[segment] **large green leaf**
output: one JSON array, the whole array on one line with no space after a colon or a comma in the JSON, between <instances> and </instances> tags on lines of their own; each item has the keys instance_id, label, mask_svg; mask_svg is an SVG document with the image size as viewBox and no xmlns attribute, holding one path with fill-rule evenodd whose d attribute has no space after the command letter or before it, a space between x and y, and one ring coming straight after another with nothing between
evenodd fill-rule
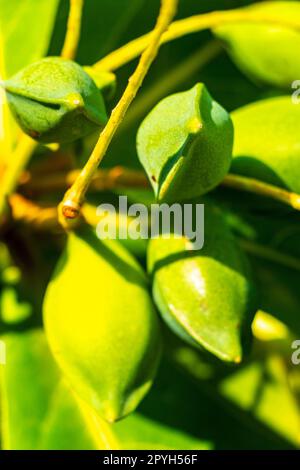
<instances>
[{"instance_id":1,"label":"large green leaf","mask_svg":"<svg viewBox=\"0 0 300 470\"><path fill-rule=\"evenodd\" d=\"M60 0L0 0L0 80L6 79L28 64L42 57L47 51L54 23L57 7ZM11 122L5 101L5 95L0 87L0 159L5 159L6 154L11 150L11 142L13 142L13 135L16 131Z\"/></svg>"},{"instance_id":2,"label":"large green leaf","mask_svg":"<svg viewBox=\"0 0 300 470\"><path fill-rule=\"evenodd\" d=\"M28 301L28 299L24 299L23 295L24 291L22 284L22 275L21 271L18 267L13 265L6 246L2 243L0 243L0 335L3 329L9 325L14 325L30 317L32 313L32 307Z\"/></svg>"},{"instance_id":3,"label":"large green leaf","mask_svg":"<svg viewBox=\"0 0 300 470\"><path fill-rule=\"evenodd\" d=\"M195 380L201 390L206 391L207 395L216 400L222 410L228 410L240 421L237 429L243 434L243 426L249 426L249 431L246 441L242 444L244 449L252 447L253 432L257 436L253 449L268 449L270 445L278 450L294 446L299 447L299 413L297 401L289 383L289 373L288 364L289 358L282 356L281 346L275 342L270 346L267 341L256 343L255 353L250 361L243 366L233 369L220 364L214 364L208 361L195 350L184 345L173 341L174 345L168 347L172 359ZM241 437L231 436L231 448L237 449ZM232 432L235 430L226 428L226 432ZM287 349L291 349L289 343Z\"/></svg>"},{"instance_id":4,"label":"large green leaf","mask_svg":"<svg viewBox=\"0 0 300 470\"><path fill-rule=\"evenodd\" d=\"M259 294L260 308L270 313L286 324L294 333L300 333L299 313L300 309L299 280L300 274L300 249L299 245L300 219L298 212L273 212L267 217L263 212L261 215L245 211L234 213L230 211L227 215L227 220L234 231L239 237L243 246L249 254Z\"/></svg>"},{"instance_id":5,"label":"large green leaf","mask_svg":"<svg viewBox=\"0 0 300 470\"><path fill-rule=\"evenodd\" d=\"M219 387L220 393L238 406L252 415L258 420L268 425L268 427L298 447L300 442L300 420L298 406L296 398L293 394L288 382L287 368L284 359L277 353L268 355L264 360L254 361L250 364L226 378L221 382Z\"/></svg>"},{"instance_id":6,"label":"large green leaf","mask_svg":"<svg viewBox=\"0 0 300 470\"><path fill-rule=\"evenodd\" d=\"M252 257L251 260L257 283L260 294L261 308L275 316L287 325L295 333L299 334L300 330L299 313L300 309L299 280L300 276L299 271L293 270L275 263L257 258Z\"/></svg>"},{"instance_id":7,"label":"large green leaf","mask_svg":"<svg viewBox=\"0 0 300 470\"><path fill-rule=\"evenodd\" d=\"M274 24L261 21L254 22L252 21L234 22L227 24L221 25L214 29L215 34L224 41L226 48L234 61L240 69L255 80L281 87L290 88L291 83L300 75L300 66L298 58L298 53L300 45L300 36L299 32L292 28L284 25L284 21L295 21L299 18L300 12L300 4L296 1L269 1L256 4L245 9L245 13L248 12L259 17L270 17L275 19ZM282 20L283 26L279 25Z\"/></svg>"},{"instance_id":8,"label":"large green leaf","mask_svg":"<svg viewBox=\"0 0 300 470\"><path fill-rule=\"evenodd\" d=\"M62 381L58 370L49 351L44 335L40 330L25 333L7 334L0 339L5 343L6 353L6 364L1 366L1 405L2 446L6 449L14 450L25 449L95 449L99 444L99 439L92 435L75 398L67 387Z\"/></svg>"},{"instance_id":9,"label":"large green leaf","mask_svg":"<svg viewBox=\"0 0 300 470\"><path fill-rule=\"evenodd\" d=\"M136 25L136 17L139 13L143 21L148 23L149 19L144 12L145 6L149 3L145 0L113 0L85 0L83 12L81 32L81 38L76 59L80 64L91 64L97 61L106 54L112 51L120 45L135 37L139 33L136 33L136 26L141 27L141 22L140 17ZM61 1L58 11L57 19L51 43L50 51L50 55L57 55L60 51L64 35L68 12L68 1ZM155 5L151 5L151 9L156 12Z\"/></svg>"},{"instance_id":10,"label":"large green leaf","mask_svg":"<svg viewBox=\"0 0 300 470\"><path fill-rule=\"evenodd\" d=\"M253 418L247 419L247 413L241 413L232 407L222 398L213 389L208 387L205 381L200 381L196 375L201 373L204 378L210 375L210 366L192 363L193 374L187 374L175 366L170 360L164 359L160 368L156 383L136 413L113 425L114 432L125 449L233 449L257 449L286 448L288 444L271 433L266 432L263 425L259 425ZM280 400L280 391L276 398Z\"/></svg>"},{"instance_id":11,"label":"large green leaf","mask_svg":"<svg viewBox=\"0 0 300 470\"><path fill-rule=\"evenodd\" d=\"M268 183L283 187L300 194L300 148L299 143L300 121L300 106L293 104L290 96L283 97L271 98L253 103L237 110L232 115L235 132L235 138L233 152L232 171L239 174L259 179Z\"/></svg>"},{"instance_id":12,"label":"large green leaf","mask_svg":"<svg viewBox=\"0 0 300 470\"><path fill-rule=\"evenodd\" d=\"M58 0L22 0L21 2L18 0L0 0L0 47L4 67L1 71L1 77L5 78L12 75L28 64L42 57L47 51L58 4Z\"/></svg>"}]
</instances>

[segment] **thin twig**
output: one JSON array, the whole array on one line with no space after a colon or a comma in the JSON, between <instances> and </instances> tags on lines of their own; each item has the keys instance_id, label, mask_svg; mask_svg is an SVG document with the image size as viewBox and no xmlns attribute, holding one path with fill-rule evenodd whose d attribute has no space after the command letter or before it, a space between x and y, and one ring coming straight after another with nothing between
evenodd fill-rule
<instances>
[{"instance_id":1,"label":"thin twig","mask_svg":"<svg viewBox=\"0 0 300 470\"><path fill-rule=\"evenodd\" d=\"M10 162L2 177L0 195L0 218L5 208L7 197L14 191L18 183L23 170L25 169L32 154L38 144L33 140L24 134L22 135L16 149L11 156ZM81 13L84 0L70 0L70 11L65 41L62 52L63 57L72 59L76 53L78 43L80 34Z\"/></svg>"},{"instance_id":2,"label":"thin twig","mask_svg":"<svg viewBox=\"0 0 300 470\"><path fill-rule=\"evenodd\" d=\"M135 71L130 78L126 89L118 104L113 110L106 126L100 135L99 139L88 161L73 185L66 194L59 208L60 221L65 228L71 227L67 220L74 220L78 218L80 214L80 209L86 193L94 174L106 152L111 141L115 133L122 121L137 92L141 86L148 71L159 50L160 39L164 31L167 29L175 14L178 0L162 0L162 4L159 16L155 27L150 37L150 43L142 55Z\"/></svg>"},{"instance_id":3,"label":"thin twig","mask_svg":"<svg viewBox=\"0 0 300 470\"><path fill-rule=\"evenodd\" d=\"M127 169L127 168L121 166L116 166L109 169L100 169L96 171L92 179L90 187L95 191L103 191L126 188L150 188L148 179L143 171ZM68 172L62 171L52 174L37 177L34 173L26 175L23 182L20 186L21 192L29 196L36 196L47 193L57 191L64 191L75 182L80 173L80 170L73 170Z\"/></svg>"},{"instance_id":4,"label":"thin twig","mask_svg":"<svg viewBox=\"0 0 300 470\"><path fill-rule=\"evenodd\" d=\"M262 196L267 197L285 204L296 210L300 210L300 195L269 184L253 178L231 174L227 174L221 183L222 186L227 187L241 191L245 191ZM96 191L100 191L127 188L150 188L149 182L144 172L137 170L133 170L120 166L109 169L101 169L95 172L91 180L91 188ZM33 177L27 179L21 187L27 194L35 194L44 193L48 191L56 191L63 190L70 185L74 184L80 174L80 170L74 170L68 173L62 172L38 179Z\"/></svg>"},{"instance_id":5,"label":"thin twig","mask_svg":"<svg viewBox=\"0 0 300 470\"><path fill-rule=\"evenodd\" d=\"M134 103L128 112L124 123L120 129L120 133L126 132L129 127L140 119L144 117L145 113L149 111L158 101L194 75L197 72L206 66L211 61L223 50L220 42L216 40L210 40L205 44L174 67L164 76L160 77L146 92L136 99Z\"/></svg>"},{"instance_id":6,"label":"thin twig","mask_svg":"<svg viewBox=\"0 0 300 470\"><path fill-rule=\"evenodd\" d=\"M76 55L79 41L80 40L81 20L84 0L70 0L70 8L65 39L61 54L61 56L67 59L74 59Z\"/></svg>"},{"instance_id":7,"label":"thin twig","mask_svg":"<svg viewBox=\"0 0 300 470\"><path fill-rule=\"evenodd\" d=\"M241 246L247 253L251 254L256 257L264 259L281 265L287 268L296 270L300 272L300 260L296 258L291 255L284 253L278 251L265 245L262 245L253 241L244 239L238 239Z\"/></svg>"},{"instance_id":8,"label":"thin twig","mask_svg":"<svg viewBox=\"0 0 300 470\"><path fill-rule=\"evenodd\" d=\"M247 177L230 174L228 174L222 182L222 185L228 187L253 193L262 196L268 197L281 202L288 205L296 210L300 210L300 195L283 189L273 185L256 180L256 179Z\"/></svg>"},{"instance_id":9,"label":"thin twig","mask_svg":"<svg viewBox=\"0 0 300 470\"><path fill-rule=\"evenodd\" d=\"M15 221L28 224L39 230L48 230L59 227L57 219L57 207L43 207L38 204L27 199L21 195L15 193L9 197L9 204L11 211L11 218Z\"/></svg>"},{"instance_id":10,"label":"thin twig","mask_svg":"<svg viewBox=\"0 0 300 470\"><path fill-rule=\"evenodd\" d=\"M218 11L189 17L172 23L167 31L161 38L161 44L163 44L189 34L198 32L202 30L213 28L225 24L237 22L242 22L265 23L275 26L282 26L289 27L297 31L300 31L300 20L296 17L289 19L277 16L261 14L257 11L253 13L244 9L235 9L237 10ZM150 32L130 42L109 54L92 66L96 69L113 71L124 65L139 56L147 46Z\"/></svg>"}]
</instances>

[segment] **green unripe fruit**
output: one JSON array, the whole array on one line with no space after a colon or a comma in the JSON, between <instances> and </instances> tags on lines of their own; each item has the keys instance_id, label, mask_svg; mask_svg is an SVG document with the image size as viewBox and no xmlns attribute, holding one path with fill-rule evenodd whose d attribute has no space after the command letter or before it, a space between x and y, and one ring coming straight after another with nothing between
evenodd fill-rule
<instances>
[{"instance_id":1,"label":"green unripe fruit","mask_svg":"<svg viewBox=\"0 0 300 470\"><path fill-rule=\"evenodd\" d=\"M164 99L153 109L140 126L137 137L137 147L139 158L146 171L159 201L174 202L193 198L204 194L219 184L229 170L231 160L233 137L233 129L230 117L222 107L212 99L204 85L199 83L190 90L172 95Z\"/></svg>"},{"instance_id":2,"label":"green unripe fruit","mask_svg":"<svg viewBox=\"0 0 300 470\"><path fill-rule=\"evenodd\" d=\"M113 240L100 241L90 229L84 228L69 235L68 243L47 289L44 306L44 317L47 336L54 355L71 385L78 394L84 400L109 422L119 419L134 410L151 386L160 355L160 330L157 316L147 289L146 277L140 267L128 252L117 242Z\"/></svg>"},{"instance_id":3,"label":"green unripe fruit","mask_svg":"<svg viewBox=\"0 0 300 470\"><path fill-rule=\"evenodd\" d=\"M105 125L107 119L104 102L101 93L92 79L79 65L72 61L57 57L48 57L26 67L4 83L9 105L12 112L23 131L33 138L44 143L51 143L56 142L60 143L69 142L85 136Z\"/></svg>"},{"instance_id":4,"label":"green unripe fruit","mask_svg":"<svg viewBox=\"0 0 300 470\"><path fill-rule=\"evenodd\" d=\"M236 173L261 180L271 184L283 187L293 192L300 193L300 148L299 144L300 126L300 105L293 104L290 96L263 100L246 106L235 111L232 115L235 131L235 139L233 152L232 171Z\"/></svg>"},{"instance_id":5,"label":"green unripe fruit","mask_svg":"<svg viewBox=\"0 0 300 470\"><path fill-rule=\"evenodd\" d=\"M251 337L251 324L256 308L254 288L249 274L247 262L220 212L216 208L205 205L205 237L204 246L201 250L193 251L189 242L185 237L167 239L159 238L150 240L148 251L148 265L149 271L153 276L153 293L156 304L165 321L175 333L187 342L197 347L203 348L223 360L238 363L247 351Z\"/></svg>"},{"instance_id":6,"label":"green unripe fruit","mask_svg":"<svg viewBox=\"0 0 300 470\"><path fill-rule=\"evenodd\" d=\"M257 15L257 20L234 22L218 26L213 32L223 41L232 59L243 72L255 80L275 86L289 88L292 82L300 76L299 51L300 47L300 31L283 23L287 22L295 23L300 16L300 2L290 1L285 2L279 1L274 2L268 1L252 5L243 9L244 12L253 15ZM259 19L265 16L274 19L274 24ZM284 24L281 27L280 22Z\"/></svg>"}]
</instances>

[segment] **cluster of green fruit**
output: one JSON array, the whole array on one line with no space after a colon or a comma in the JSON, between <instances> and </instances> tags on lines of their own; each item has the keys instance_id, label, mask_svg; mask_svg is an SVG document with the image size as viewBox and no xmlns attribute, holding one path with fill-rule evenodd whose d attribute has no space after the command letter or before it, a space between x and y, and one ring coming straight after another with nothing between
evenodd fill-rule
<instances>
[{"instance_id":1,"label":"cluster of green fruit","mask_svg":"<svg viewBox=\"0 0 300 470\"><path fill-rule=\"evenodd\" d=\"M239 363L247 352L251 341L251 323L259 304L247 259L234 236L222 211L206 194L218 186L229 170L300 193L300 150L299 146L300 108L292 104L290 96L266 99L236 111L231 116L211 97L204 84L196 84L192 89L166 97L152 110L141 125L137 137L137 152L159 202L205 201L205 245L201 251L192 251L185 237L159 237L150 241L147 250L148 278L131 254L118 241L98 239L92 230L84 226L69 234L67 245L47 289L44 306L45 327L52 351L64 374L78 395L107 420L112 422L133 411L152 384L161 351L161 327L154 305L167 325L184 341L225 361ZM12 111L25 132L42 142L67 142L84 136L105 124L107 118L103 98L95 83L81 67L70 61L53 57L31 65L4 84ZM215 33L227 43L235 61L255 77L276 85L285 86L296 78L298 60L284 56L290 67L282 65L281 41L300 44L299 34L285 27L274 30L264 25L231 24L216 28ZM287 2L278 2L275 13L287 17L292 14ZM261 45L270 40L275 60L270 57L270 50ZM259 11L269 5L254 6ZM153 296L148 292L151 280ZM253 40L249 51L249 36ZM272 68L266 65L272 59Z\"/></svg>"}]
</instances>

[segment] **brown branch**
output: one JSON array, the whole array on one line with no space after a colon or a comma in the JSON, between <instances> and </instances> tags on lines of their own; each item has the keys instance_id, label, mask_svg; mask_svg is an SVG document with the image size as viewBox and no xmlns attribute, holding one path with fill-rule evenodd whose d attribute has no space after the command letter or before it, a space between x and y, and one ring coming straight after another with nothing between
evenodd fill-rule
<instances>
[{"instance_id":1,"label":"brown branch","mask_svg":"<svg viewBox=\"0 0 300 470\"><path fill-rule=\"evenodd\" d=\"M91 188L95 191L100 191L127 188L150 188L147 177L143 172L136 170L131 170L121 166L117 166L110 169L102 169L97 171L92 179ZM27 174L26 179L24 177L24 183L20 185L21 192L27 195L35 196L49 192L60 191L65 191L65 189L73 184L80 172L80 170L74 170L67 173L65 172L60 172L52 175L48 175L41 178L35 178L35 173Z\"/></svg>"},{"instance_id":2,"label":"brown branch","mask_svg":"<svg viewBox=\"0 0 300 470\"><path fill-rule=\"evenodd\" d=\"M300 210L300 195L255 179L233 174L227 174L220 185L234 189L248 192L273 199L288 205L296 210ZM91 188L95 191L100 191L127 188L139 188L146 189L151 187L145 174L141 171L133 170L120 166L109 169L101 169L96 172L92 179ZM63 172L37 179L34 178L34 174L27 178L21 188L24 193L30 195L35 195L51 191L61 191L72 185L78 176L80 170L74 170L68 173Z\"/></svg>"},{"instance_id":3,"label":"brown branch","mask_svg":"<svg viewBox=\"0 0 300 470\"><path fill-rule=\"evenodd\" d=\"M44 207L26 199L25 197L19 194L14 194L9 197L9 204L11 212L10 217L15 221L32 225L36 228L42 230L47 230L55 228L59 228L57 217L57 207Z\"/></svg>"}]
</instances>

